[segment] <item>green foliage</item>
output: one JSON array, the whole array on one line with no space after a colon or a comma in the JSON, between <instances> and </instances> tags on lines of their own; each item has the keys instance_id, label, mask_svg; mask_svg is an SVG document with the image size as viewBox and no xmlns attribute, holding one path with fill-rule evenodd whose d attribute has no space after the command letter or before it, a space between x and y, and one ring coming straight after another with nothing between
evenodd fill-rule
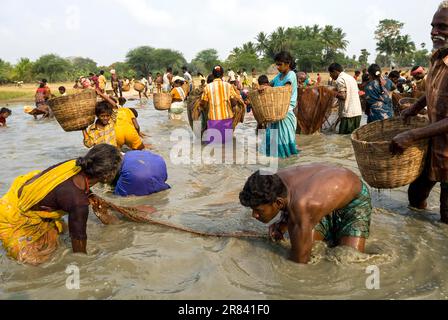
<instances>
[{"instance_id":1,"label":"green foliage","mask_svg":"<svg viewBox=\"0 0 448 320\"><path fill-rule=\"evenodd\" d=\"M138 77L140 74L137 75L137 73L134 68L131 67L128 63L122 62L116 62L111 65L109 69L115 69L120 78L125 78L132 79ZM108 73L107 76L110 77L110 73Z\"/></svg>"},{"instance_id":2,"label":"green foliage","mask_svg":"<svg viewBox=\"0 0 448 320\"><path fill-rule=\"evenodd\" d=\"M361 68L367 68L368 66L368 60L370 55L372 55L366 50L368 49L362 49L361 51L361 55L360 55L358 60Z\"/></svg>"},{"instance_id":3,"label":"green foliage","mask_svg":"<svg viewBox=\"0 0 448 320\"><path fill-rule=\"evenodd\" d=\"M416 65L425 66L425 67L429 66L430 62L431 55L428 50L423 48L424 49L418 50L414 53L414 64Z\"/></svg>"},{"instance_id":4,"label":"green foliage","mask_svg":"<svg viewBox=\"0 0 448 320\"><path fill-rule=\"evenodd\" d=\"M129 51L126 57L126 62L139 76L142 74L146 76L150 72L164 72L167 67L171 67L175 70L179 70L188 63L180 52L169 49L157 49L147 46L143 46Z\"/></svg>"},{"instance_id":5,"label":"green foliage","mask_svg":"<svg viewBox=\"0 0 448 320\"><path fill-rule=\"evenodd\" d=\"M384 19L386 20L381 20L375 32L375 38L377 41L377 50L380 56L377 60L382 62L384 66L395 64L402 66L410 66L414 64L414 58L413 56L416 49L415 43L411 41L410 35L402 35L401 33L404 26L404 23L391 19Z\"/></svg>"},{"instance_id":6,"label":"green foliage","mask_svg":"<svg viewBox=\"0 0 448 320\"><path fill-rule=\"evenodd\" d=\"M12 68L11 64L0 59L0 84L9 83L7 82L11 81L12 73L13 68Z\"/></svg>"},{"instance_id":7,"label":"green foliage","mask_svg":"<svg viewBox=\"0 0 448 320\"><path fill-rule=\"evenodd\" d=\"M98 72L97 63L91 59L90 58L76 57L71 60L71 71L73 75L74 78L77 78L81 76L86 76L90 74L88 73L96 73Z\"/></svg>"},{"instance_id":8,"label":"green foliage","mask_svg":"<svg viewBox=\"0 0 448 320\"><path fill-rule=\"evenodd\" d=\"M50 82L67 80L70 76L71 67L71 63L67 60L62 58L57 55L53 54L49 54L41 57L34 63L33 70L34 75L40 78L47 78Z\"/></svg>"},{"instance_id":9,"label":"green foliage","mask_svg":"<svg viewBox=\"0 0 448 320\"><path fill-rule=\"evenodd\" d=\"M21 58L17 64L14 67L12 80L17 81L31 82L33 79L33 63L30 59L26 58Z\"/></svg>"},{"instance_id":10,"label":"green foliage","mask_svg":"<svg viewBox=\"0 0 448 320\"><path fill-rule=\"evenodd\" d=\"M229 58L241 65L248 63L253 56L254 52L258 55L259 61L269 59L272 63L276 54L283 50L290 51L293 56L297 59L298 69L306 71L311 71L325 69L333 62L343 60L349 60L350 64L355 64L351 58L347 59L343 54L348 45L345 34L342 29L327 25L322 28L317 24L312 26L302 26L287 28L280 27L270 34L262 32L257 35L255 44L250 48L250 43L246 44L247 48L238 48L240 51L234 49L232 54ZM247 57L241 62L240 59L236 59L233 55L243 52L247 53L249 48L251 49L251 58Z\"/></svg>"},{"instance_id":11,"label":"green foliage","mask_svg":"<svg viewBox=\"0 0 448 320\"><path fill-rule=\"evenodd\" d=\"M201 72L203 74L209 74L214 66L220 64L219 58L217 50L213 49L207 49L199 52L193 60L192 59L191 65L192 69L197 72Z\"/></svg>"}]
</instances>

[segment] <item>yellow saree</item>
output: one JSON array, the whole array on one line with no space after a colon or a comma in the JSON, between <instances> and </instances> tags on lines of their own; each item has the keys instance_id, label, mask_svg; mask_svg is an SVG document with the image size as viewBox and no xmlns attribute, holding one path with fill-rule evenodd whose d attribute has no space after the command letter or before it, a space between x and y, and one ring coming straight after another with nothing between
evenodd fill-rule
<instances>
[{"instance_id":1,"label":"yellow saree","mask_svg":"<svg viewBox=\"0 0 448 320\"><path fill-rule=\"evenodd\" d=\"M63 232L61 220L65 213L60 211L49 212L43 211L32 211L31 209L41 201L55 188L60 184L66 181L80 172L81 168L75 165L77 161L73 160L64 163L50 170L27 185L24 185L42 172L34 171L19 177L14 181L10 189L0 200L0 238L7 253L11 257L21 262L36 265L40 264L49 259L51 254L58 248L58 234ZM22 192L20 197L18 196L19 190L23 187Z\"/></svg>"}]
</instances>

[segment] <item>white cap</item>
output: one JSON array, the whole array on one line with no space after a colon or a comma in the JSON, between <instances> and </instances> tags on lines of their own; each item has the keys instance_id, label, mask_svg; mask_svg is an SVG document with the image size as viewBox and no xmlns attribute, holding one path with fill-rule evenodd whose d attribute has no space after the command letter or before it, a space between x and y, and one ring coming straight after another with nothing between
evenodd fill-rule
<instances>
[{"instance_id":1,"label":"white cap","mask_svg":"<svg viewBox=\"0 0 448 320\"><path fill-rule=\"evenodd\" d=\"M183 77L177 76L175 77L174 77L172 81L173 81L173 83L177 81L186 82L186 81Z\"/></svg>"}]
</instances>

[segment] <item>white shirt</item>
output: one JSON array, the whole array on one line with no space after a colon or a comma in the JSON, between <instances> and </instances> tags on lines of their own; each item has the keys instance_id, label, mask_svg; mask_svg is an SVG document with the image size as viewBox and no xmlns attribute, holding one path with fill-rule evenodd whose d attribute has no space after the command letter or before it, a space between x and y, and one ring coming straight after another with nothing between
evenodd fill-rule
<instances>
[{"instance_id":1,"label":"white shirt","mask_svg":"<svg viewBox=\"0 0 448 320\"><path fill-rule=\"evenodd\" d=\"M143 78L139 81L146 86L148 86L148 80L145 78Z\"/></svg>"},{"instance_id":2,"label":"white shirt","mask_svg":"<svg viewBox=\"0 0 448 320\"><path fill-rule=\"evenodd\" d=\"M236 81L236 76L234 71L229 71L228 73L229 81L231 82Z\"/></svg>"},{"instance_id":3,"label":"white shirt","mask_svg":"<svg viewBox=\"0 0 448 320\"><path fill-rule=\"evenodd\" d=\"M350 118L360 116L362 115L362 109L360 100L359 95L359 90L358 85L356 81L353 77L346 73L342 71L336 81L336 88L339 93L346 92L346 99L342 100L338 99L339 103L339 115L344 118Z\"/></svg>"},{"instance_id":4,"label":"white shirt","mask_svg":"<svg viewBox=\"0 0 448 320\"><path fill-rule=\"evenodd\" d=\"M193 79L192 78L192 77L189 72L185 72L184 74L184 78L189 82L191 83Z\"/></svg>"}]
</instances>

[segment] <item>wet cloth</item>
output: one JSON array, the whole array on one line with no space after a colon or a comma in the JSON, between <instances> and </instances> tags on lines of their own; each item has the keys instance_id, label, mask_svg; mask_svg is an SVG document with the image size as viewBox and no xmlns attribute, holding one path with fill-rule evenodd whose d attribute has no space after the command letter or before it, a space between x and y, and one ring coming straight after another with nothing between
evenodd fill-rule
<instances>
[{"instance_id":1,"label":"wet cloth","mask_svg":"<svg viewBox=\"0 0 448 320\"><path fill-rule=\"evenodd\" d=\"M124 158L119 178L115 190L115 194L121 196L144 196L163 191L169 189L170 187L166 182L168 178L166 163L162 157L147 151L132 151L127 153Z\"/></svg>"},{"instance_id":2,"label":"wet cloth","mask_svg":"<svg viewBox=\"0 0 448 320\"><path fill-rule=\"evenodd\" d=\"M374 80L367 84L365 88L366 100L366 105L368 116L368 123L380 120L385 120L393 117L393 106L391 97L389 92L385 86L379 84L377 80Z\"/></svg>"},{"instance_id":3,"label":"wet cloth","mask_svg":"<svg viewBox=\"0 0 448 320\"><path fill-rule=\"evenodd\" d=\"M346 118L342 118L341 121L339 130L339 134L344 135L351 134L360 127L362 116L358 116L356 117Z\"/></svg>"},{"instance_id":4,"label":"wet cloth","mask_svg":"<svg viewBox=\"0 0 448 320\"><path fill-rule=\"evenodd\" d=\"M219 144L224 144L230 141L226 139L226 131L227 131L231 141L233 138L233 117L232 119L220 120L207 120L207 130L205 131L204 142L208 143Z\"/></svg>"},{"instance_id":5,"label":"wet cloth","mask_svg":"<svg viewBox=\"0 0 448 320\"><path fill-rule=\"evenodd\" d=\"M133 120L135 117L134 113L128 108L121 107L113 111L113 116L112 118L115 123L114 127L115 131L117 146L119 149L126 145L133 150L139 149L143 143L142 139L136 129L134 125Z\"/></svg>"},{"instance_id":6,"label":"wet cloth","mask_svg":"<svg viewBox=\"0 0 448 320\"><path fill-rule=\"evenodd\" d=\"M72 160L59 165L44 173L32 182L28 184L27 183L42 172L34 171L16 178L8 192L0 199L0 239L8 255L22 263L39 264L45 262L57 248L58 234L63 232L62 223L62 218L65 212L61 211L33 211L34 207L44 199L51 191L64 182L76 175L81 171L80 167L76 166L76 161ZM22 190L20 197L19 196L19 190Z\"/></svg>"},{"instance_id":7,"label":"wet cloth","mask_svg":"<svg viewBox=\"0 0 448 320\"><path fill-rule=\"evenodd\" d=\"M268 124L265 133L262 137L263 142L260 149L261 153L269 157L287 158L298 154L296 139L297 119L294 112L297 102L298 95L297 86L297 79L296 74L291 70L286 76L282 78L282 74L277 75L271 83L273 87L285 86L286 84L290 84L292 88L292 92L289 110L285 119L275 123ZM274 145L270 144L273 139Z\"/></svg>"},{"instance_id":8,"label":"wet cloth","mask_svg":"<svg viewBox=\"0 0 448 320\"><path fill-rule=\"evenodd\" d=\"M321 233L326 241L333 245L337 245L342 238L347 237L365 238L366 240L369 236L372 209L370 193L367 185L363 182L361 193L348 205L345 208L338 210L323 218L321 222L315 227L315 231Z\"/></svg>"}]
</instances>

